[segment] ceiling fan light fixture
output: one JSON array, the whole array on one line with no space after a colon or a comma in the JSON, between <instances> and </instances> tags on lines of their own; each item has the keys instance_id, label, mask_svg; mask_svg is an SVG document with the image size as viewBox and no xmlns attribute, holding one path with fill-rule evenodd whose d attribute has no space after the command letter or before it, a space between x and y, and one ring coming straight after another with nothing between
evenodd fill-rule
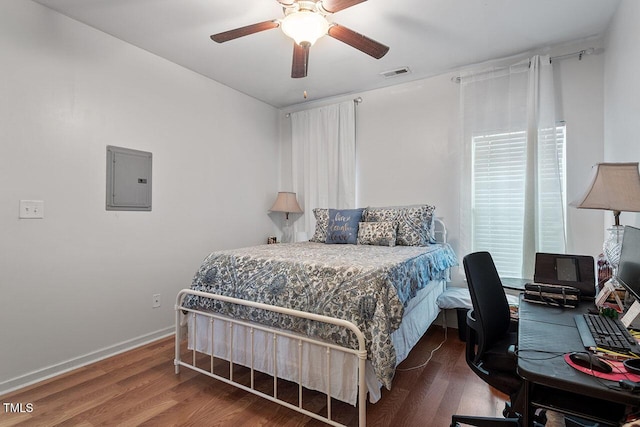
<instances>
[{"instance_id":1,"label":"ceiling fan light fixture","mask_svg":"<svg viewBox=\"0 0 640 427\"><path fill-rule=\"evenodd\" d=\"M284 33L295 41L299 45L306 43L312 45L321 37L328 33L329 24L323 15L315 12L304 10L289 13L281 22L281 28Z\"/></svg>"}]
</instances>

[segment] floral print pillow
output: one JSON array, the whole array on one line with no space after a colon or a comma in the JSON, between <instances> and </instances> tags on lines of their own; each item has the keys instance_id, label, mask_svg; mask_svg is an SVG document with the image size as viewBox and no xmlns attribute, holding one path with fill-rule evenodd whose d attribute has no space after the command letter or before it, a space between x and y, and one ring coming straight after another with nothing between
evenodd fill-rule
<instances>
[{"instance_id":1,"label":"floral print pillow","mask_svg":"<svg viewBox=\"0 0 640 427\"><path fill-rule=\"evenodd\" d=\"M325 243L327 236L327 232L329 219L329 215L328 213L329 209L325 208L314 208L313 211L316 220L315 231L310 241L320 243Z\"/></svg>"},{"instance_id":2,"label":"floral print pillow","mask_svg":"<svg viewBox=\"0 0 640 427\"><path fill-rule=\"evenodd\" d=\"M364 218L365 222L380 222L389 221L398 223L396 244L404 246L425 246L436 241L435 239L433 215L435 207L430 205L413 205L411 206L389 207L368 207L365 211Z\"/></svg>"},{"instance_id":3,"label":"floral print pillow","mask_svg":"<svg viewBox=\"0 0 640 427\"><path fill-rule=\"evenodd\" d=\"M385 221L379 222L360 222L358 233L358 244L365 245L389 246L391 247L396 245L396 233L397 225L395 222Z\"/></svg>"}]
</instances>

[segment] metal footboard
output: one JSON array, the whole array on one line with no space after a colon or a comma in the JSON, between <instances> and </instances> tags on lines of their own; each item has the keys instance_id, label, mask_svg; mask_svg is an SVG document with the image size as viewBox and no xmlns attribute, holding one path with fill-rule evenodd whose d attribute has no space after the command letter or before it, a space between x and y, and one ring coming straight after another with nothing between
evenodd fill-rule
<instances>
[{"instance_id":1,"label":"metal footboard","mask_svg":"<svg viewBox=\"0 0 640 427\"><path fill-rule=\"evenodd\" d=\"M358 360L358 415L360 427L366 426L366 400L367 390L365 380L365 364L367 356L364 336L357 326L345 320L234 298L187 289L183 289L178 293L175 308L176 333L175 338L175 373L179 374L180 365L244 390L333 426L344 426L332 419L331 392L331 352L341 352L357 356ZM196 366L197 347L194 340L191 362L181 360L182 329L180 320L181 312L193 315L197 314L208 317L211 325L215 322L225 322L231 332L236 324L245 327L250 331L251 339L250 372L250 386L235 381L233 376L234 360L233 332L229 334L229 342L223 343L229 348L229 378L214 373L214 345L213 338L209 371ZM356 335L358 342L358 350L321 341L305 336L232 318L214 313L183 307L182 303L186 295L195 295L234 304L242 305L311 320L335 325L349 329ZM273 345L273 388L270 394L257 390L254 386L255 373L253 363L254 358L253 335L254 331L261 331L270 335L275 343L279 337L285 337L297 341L298 345L298 404L294 405L278 397L277 345ZM320 415L303 408L302 361L301 353L303 343L309 343L323 347L327 353L326 380L327 388L325 392L327 400L326 416Z\"/></svg>"}]
</instances>

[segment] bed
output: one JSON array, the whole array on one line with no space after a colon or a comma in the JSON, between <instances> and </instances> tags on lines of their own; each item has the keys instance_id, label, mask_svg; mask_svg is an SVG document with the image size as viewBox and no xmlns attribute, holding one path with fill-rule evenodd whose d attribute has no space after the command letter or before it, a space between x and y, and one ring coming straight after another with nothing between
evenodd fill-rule
<instances>
[{"instance_id":1,"label":"bed","mask_svg":"<svg viewBox=\"0 0 640 427\"><path fill-rule=\"evenodd\" d=\"M361 221L358 244L328 244L321 240L331 233L331 221L323 231L323 220L318 221L313 241L288 244L263 245L211 253L204 261L194 277L191 288L179 292L176 307L176 371L185 366L252 392L253 384L239 386L233 379L232 364L239 365L274 376L274 390L270 394L255 393L333 425L339 425L331 417L331 397L359 406L361 426L365 421L364 405L367 393L371 402L379 400L382 387L390 388L396 366L403 360L438 315L437 298L445 289L450 267L457 265L455 254L446 242L446 229L441 221L431 217L424 230L429 235L417 245L398 245L398 222L396 218L392 245L371 244L371 234L363 233L366 228ZM321 416L303 409L302 387L327 393L328 412ZM298 383L301 391L298 404L284 403L277 398L277 377ZM191 361L182 360L179 349L182 327L187 324L187 347L194 354ZM229 374L222 378L214 373L213 359L231 361ZM211 356L211 368L206 370L196 365L197 353ZM377 218L363 213L357 219Z\"/></svg>"}]
</instances>

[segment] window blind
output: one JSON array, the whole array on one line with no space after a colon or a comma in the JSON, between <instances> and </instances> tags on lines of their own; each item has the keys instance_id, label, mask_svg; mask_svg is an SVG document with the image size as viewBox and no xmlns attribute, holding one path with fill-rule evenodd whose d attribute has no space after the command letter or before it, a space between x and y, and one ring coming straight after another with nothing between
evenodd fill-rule
<instances>
[{"instance_id":1,"label":"window blind","mask_svg":"<svg viewBox=\"0 0 640 427\"><path fill-rule=\"evenodd\" d=\"M522 131L494 133L473 136L472 141L472 246L474 251L485 250L491 253L499 273L505 277L521 277L523 260L524 194L526 174L526 131ZM549 185L560 177L564 184L565 127L563 123L555 129L541 130L539 134L538 167L538 178L539 194L537 204L537 213L540 247L537 251L556 252L564 238L558 228L555 212L558 208L558 200L563 198L564 191L548 190L558 187ZM560 170L556 171L556 164L560 164Z\"/></svg>"}]
</instances>

